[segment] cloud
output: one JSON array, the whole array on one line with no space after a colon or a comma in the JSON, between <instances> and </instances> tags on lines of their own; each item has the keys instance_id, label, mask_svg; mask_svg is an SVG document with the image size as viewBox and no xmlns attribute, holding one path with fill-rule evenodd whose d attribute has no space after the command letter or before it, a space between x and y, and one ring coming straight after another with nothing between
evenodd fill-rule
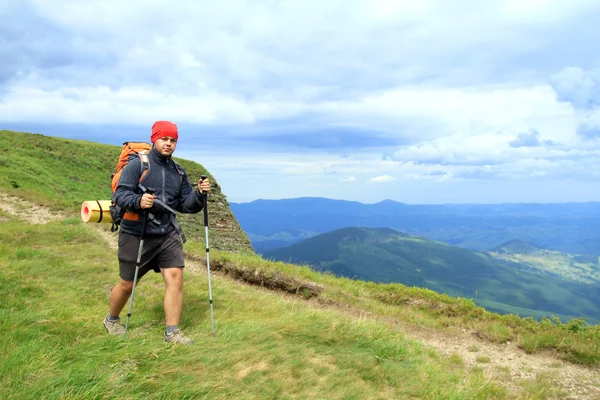
<instances>
[{"instance_id":1,"label":"cloud","mask_svg":"<svg viewBox=\"0 0 600 400\"><path fill-rule=\"evenodd\" d=\"M450 175L447 172L443 171L433 171L428 173L429 176L440 176L444 177Z\"/></svg>"},{"instance_id":2,"label":"cloud","mask_svg":"<svg viewBox=\"0 0 600 400\"><path fill-rule=\"evenodd\" d=\"M550 77L549 82L556 93L558 100L568 102L578 109L592 109L600 106L600 69L586 71L578 67L566 67Z\"/></svg>"},{"instance_id":3,"label":"cloud","mask_svg":"<svg viewBox=\"0 0 600 400\"><path fill-rule=\"evenodd\" d=\"M277 186L290 192L304 188L310 175L312 190L335 190L342 177L353 177L357 182L382 181L381 196L408 183L458 185L465 181L510 180L595 179L600 139L600 42L596 40L600 3L595 0L553 0L476 2L432 0L270 1L228 0L221 2L195 2L91 0L80 4L69 0L8 0L0 13L0 122L3 126L35 126L48 131L108 140L100 127L124 127L126 133L146 132L157 118L177 121L186 145L177 151L212 161L211 168L234 185L252 175L282 178Z\"/></svg>"},{"instance_id":4,"label":"cloud","mask_svg":"<svg viewBox=\"0 0 600 400\"><path fill-rule=\"evenodd\" d=\"M519 134L517 139L509 142L509 146L517 148L522 147L537 147L541 146L541 142L539 140L539 132L531 129L529 133L523 133Z\"/></svg>"},{"instance_id":5,"label":"cloud","mask_svg":"<svg viewBox=\"0 0 600 400\"><path fill-rule=\"evenodd\" d=\"M141 2L91 1L76 6L69 0L23 2L11 0L5 16L8 42L3 73L17 93L35 88L51 94L56 108L69 109L71 104L65 90L76 88L89 92L94 104L102 100L115 106L101 109L104 120L112 118L116 108L126 109L133 106L118 96L104 97L103 87L114 93L137 92L135 102L151 103L154 108L163 107L166 99L195 104L194 98L209 98L216 120L244 124L313 112L313 106L327 114L341 102L348 103L334 119L338 121L369 100L377 99L379 92L392 93L400 88L421 86L433 88L423 93L433 95L441 88L474 87L511 81L526 87L545 82L567 50L581 55L590 53L590 48L580 50L556 45L575 30L597 27L590 19L599 8L595 1L545 2L544 6L518 5L513 1L490 3L427 1L387 1L315 2L307 1L269 2L231 1L198 5L195 1L183 0L174 5L166 1ZM177 117L188 122L212 123L212 118L198 119L196 108L186 107ZM43 120L47 115L11 113L13 120ZM517 59L535 58L538 75ZM245 108L243 116L228 111L233 103ZM83 103L81 111L92 115L101 113ZM371 121L383 114L393 117L389 110L385 113L374 113ZM551 48L555 57L546 57ZM546 31L549 23L554 30ZM147 99L144 92L153 93Z\"/></svg>"},{"instance_id":6,"label":"cloud","mask_svg":"<svg viewBox=\"0 0 600 400\"><path fill-rule=\"evenodd\" d=\"M571 105L575 111L575 119L577 122L576 133L585 139L593 139L600 136L600 68L594 68L587 70L577 67L566 67L550 77L549 81L555 92L559 101L567 103Z\"/></svg>"},{"instance_id":7,"label":"cloud","mask_svg":"<svg viewBox=\"0 0 600 400\"><path fill-rule=\"evenodd\" d=\"M379 176L371 178L369 181L369 182L376 183L384 183L391 182L395 180L394 177L393 177L389 175L382 175L384 176Z\"/></svg>"},{"instance_id":8,"label":"cloud","mask_svg":"<svg viewBox=\"0 0 600 400\"><path fill-rule=\"evenodd\" d=\"M384 148L401 145L405 142L398 138L391 137L382 132L366 129L355 128L351 126L347 127L334 126L324 127L313 126L295 127L290 127L285 121L280 124L275 132L265 131L240 135L240 140L244 142L261 143L265 143L272 147L278 146L311 149L328 149L333 151L340 152L351 150L359 150L371 148Z\"/></svg>"},{"instance_id":9,"label":"cloud","mask_svg":"<svg viewBox=\"0 0 600 400\"><path fill-rule=\"evenodd\" d=\"M577 133L582 137L588 139L600 138L600 110L596 110L596 111L588 114L582 118L582 122L580 124L577 128Z\"/></svg>"},{"instance_id":10,"label":"cloud","mask_svg":"<svg viewBox=\"0 0 600 400\"><path fill-rule=\"evenodd\" d=\"M550 140L539 141L539 137L540 135L538 131L532 128L529 132L525 133L520 133L517 139L509 142L510 147L518 148L521 147L538 147L544 145L553 145L554 143Z\"/></svg>"}]
</instances>

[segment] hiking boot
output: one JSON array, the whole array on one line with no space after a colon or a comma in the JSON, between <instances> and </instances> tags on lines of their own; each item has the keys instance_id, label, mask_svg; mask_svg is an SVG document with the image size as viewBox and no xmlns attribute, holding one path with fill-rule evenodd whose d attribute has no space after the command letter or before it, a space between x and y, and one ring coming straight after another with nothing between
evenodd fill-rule
<instances>
[{"instance_id":1,"label":"hiking boot","mask_svg":"<svg viewBox=\"0 0 600 400\"><path fill-rule=\"evenodd\" d=\"M125 333L125 329L121 323L119 318L113 321L109 320L107 316L103 323L104 326L110 335L124 335Z\"/></svg>"},{"instance_id":2,"label":"hiking boot","mask_svg":"<svg viewBox=\"0 0 600 400\"><path fill-rule=\"evenodd\" d=\"M173 343L190 345L194 343L192 339L184 335L182 331L180 329L176 329L172 334L168 335L165 333L164 337L164 341L169 343Z\"/></svg>"}]
</instances>

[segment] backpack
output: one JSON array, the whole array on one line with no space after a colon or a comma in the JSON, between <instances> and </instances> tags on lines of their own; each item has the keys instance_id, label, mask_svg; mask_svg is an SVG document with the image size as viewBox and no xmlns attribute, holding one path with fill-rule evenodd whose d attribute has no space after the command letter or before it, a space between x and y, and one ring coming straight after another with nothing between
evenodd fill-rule
<instances>
[{"instance_id":1,"label":"backpack","mask_svg":"<svg viewBox=\"0 0 600 400\"><path fill-rule=\"evenodd\" d=\"M124 142L114 171L111 175L111 190L112 188L111 204L109 208L112 221L111 231L114 232L118 230L121 223L127 210L117 205L114 200L114 195L123 170L128 163L135 158L139 157L141 161L141 174L138 183L140 187L145 193L146 190L142 184L143 179L145 178L150 169L148 154L152 147L152 145L146 142ZM172 214L171 222L172 221L185 242L185 237L179 225L174 218L175 211L157 199L154 200ZM179 174L180 180L179 191L181 190L183 179L183 173L179 165L173 160Z\"/></svg>"},{"instance_id":2,"label":"backpack","mask_svg":"<svg viewBox=\"0 0 600 400\"><path fill-rule=\"evenodd\" d=\"M147 153L151 150L152 146L146 142L124 142L115 170L111 176L111 187L113 195L115 191L122 172L124 168L130 160L137 156L142 160L142 173L139 182L141 182L149 170L149 163Z\"/></svg>"}]
</instances>

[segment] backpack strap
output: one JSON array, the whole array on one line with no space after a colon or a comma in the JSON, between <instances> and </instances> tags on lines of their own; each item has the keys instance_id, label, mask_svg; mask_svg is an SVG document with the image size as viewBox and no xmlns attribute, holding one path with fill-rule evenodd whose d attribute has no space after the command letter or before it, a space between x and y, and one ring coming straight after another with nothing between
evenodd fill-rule
<instances>
[{"instance_id":1,"label":"backpack strap","mask_svg":"<svg viewBox=\"0 0 600 400\"><path fill-rule=\"evenodd\" d=\"M114 192L113 194L113 205L111 208L111 216L113 220L111 227L111 232L115 232L117 231L122 219L129 220L137 220L138 218L137 214L125 210L115 204L114 203ZM139 185L149 172L150 166L148 154L148 150L143 150L138 153L133 154L129 157L133 157L137 156L140 160L140 177L138 181ZM128 142L125 142L124 145L128 145Z\"/></svg>"},{"instance_id":2,"label":"backpack strap","mask_svg":"<svg viewBox=\"0 0 600 400\"><path fill-rule=\"evenodd\" d=\"M169 220L173 225L176 230L181 237L184 244L186 242L186 238L182 228L181 227L176 218L176 211L174 210L165 203L157 198L155 197L154 202L161 206L164 209L169 212ZM138 186L145 193L147 189L140 183Z\"/></svg>"},{"instance_id":3,"label":"backpack strap","mask_svg":"<svg viewBox=\"0 0 600 400\"><path fill-rule=\"evenodd\" d=\"M141 183L144 178L145 178L149 171L150 167L149 159L147 150L144 150L139 153L141 173L138 183Z\"/></svg>"}]
</instances>

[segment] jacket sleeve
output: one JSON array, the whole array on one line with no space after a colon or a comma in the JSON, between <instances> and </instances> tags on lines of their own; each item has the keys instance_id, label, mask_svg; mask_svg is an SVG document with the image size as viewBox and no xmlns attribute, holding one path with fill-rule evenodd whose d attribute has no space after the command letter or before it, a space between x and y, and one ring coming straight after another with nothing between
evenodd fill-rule
<instances>
[{"instance_id":1,"label":"jacket sleeve","mask_svg":"<svg viewBox=\"0 0 600 400\"><path fill-rule=\"evenodd\" d=\"M126 165L122 172L113 197L115 203L125 209L133 212L137 212L141 211L140 204L140 200L142 196L141 190L138 187L139 180L141 176L141 160L138 158L134 158Z\"/></svg>"},{"instance_id":2,"label":"jacket sleeve","mask_svg":"<svg viewBox=\"0 0 600 400\"><path fill-rule=\"evenodd\" d=\"M202 209L202 198L198 190L193 188L190 183L189 178L187 174L184 169L180 165L180 169L183 173L182 180L182 185L181 189L179 193L178 202L175 210L184 213L199 213Z\"/></svg>"}]
</instances>

